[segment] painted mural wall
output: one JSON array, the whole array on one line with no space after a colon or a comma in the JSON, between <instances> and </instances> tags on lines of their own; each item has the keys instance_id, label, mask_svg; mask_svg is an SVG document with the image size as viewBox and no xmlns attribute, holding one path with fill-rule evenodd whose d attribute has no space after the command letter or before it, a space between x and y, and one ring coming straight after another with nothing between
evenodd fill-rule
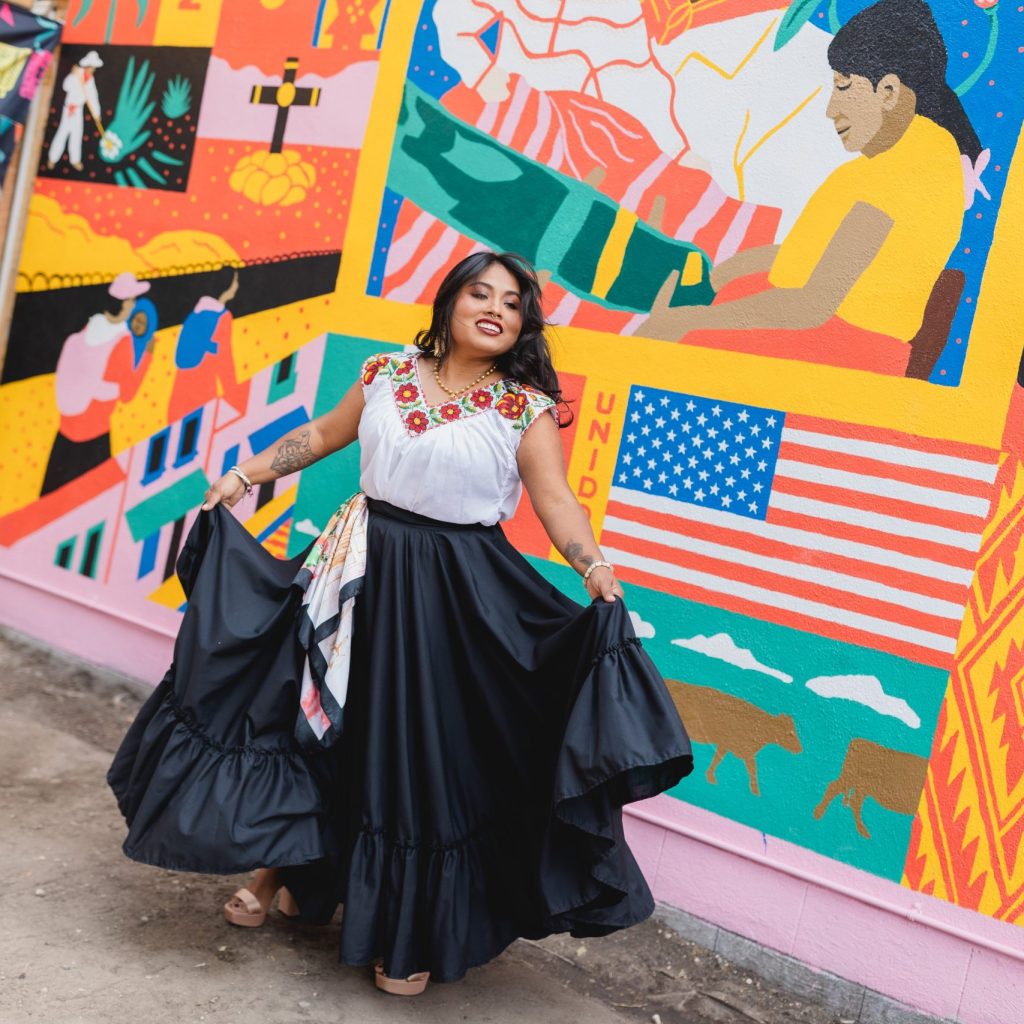
<instances>
[{"instance_id":1,"label":"painted mural wall","mask_svg":"<svg viewBox=\"0 0 1024 1024\"><path fill-rule=\"evenodd\" d=\"M571 483L626 583L637 630L662 670L696 742L700 768L672 796L881 877L1008 922L1024 923L1024 381L1020 374L1024 314L1016 271L1024 257L1024 156L1015 157L1024 111L1024 6L1005 0L885 0L869 10L863 0L402 0L78 0L71 5L30 216L0 397L0 574L127 620L173 629L183 600L173 563L209 480L337 401L368 354L408 344L446 267L480 246L517 250L542 273L557 365L576 418L563 435ZM299 552L357 484L358 454L349 450L246 498L236 513L272 552ZM507 532L549 579L579 597L577 578L557 557L525 502ZM66 622L37 624L56 644L75 623L71 605Z\"/></svg>"}]
</instances>

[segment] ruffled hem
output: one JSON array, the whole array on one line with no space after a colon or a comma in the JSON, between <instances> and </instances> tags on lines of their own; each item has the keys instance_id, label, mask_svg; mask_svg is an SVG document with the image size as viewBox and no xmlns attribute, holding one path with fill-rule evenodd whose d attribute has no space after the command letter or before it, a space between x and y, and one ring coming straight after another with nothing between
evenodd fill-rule
<instances>
[{"instance_id":1,"label":"ruffled hem","mask_svg":"<svg viewBox=\"0 0 1024 1024\"><path fill-rule=\"evenodd\" d=\"M284 745L270 746L252 742L233 746L217 741L204 730L191 712L180 706L173 693L169 673L139 712L106 776L129 828L122 850L135 861L174 870L230 875L259 868L307 864L325 856L322 828L324 813L318 788L302 755Z\"/></svg>"},{"instance_id":2,"label":"ruffled hem","mask_svg":"<svg viewBox=\"0 0 1024 1024\"><path fill-rule=\"evenodd\" d=\"M621 809L625 804L648 798L675 785L693 770L692 752L670 705L665 716L652 715L652 710L666 705L665 685L637 639L631 637L604 648L592 662L573 703L559 752L554 779L553 810L540 874L553 931L568 931L576 937L603 935L646 919L654 909L653 898L623 834Z\"/></svg>"},{"instance_id":3,"label":"ruffled hem","mask_svg":"<svg viewBox=\"0 0 1024 1024\"><path fill-rule=\"evenodd\" d=\"M438 982L457 981L471 968L490 961L518 937L537 939L562 931L581 937L603 936L646 920L654 910L653 897L624 837L621 806L668 789L692 770L692 755L671 724L651 737L650 709L665 686L636 640L629 640L606 647L593 661L574 701L558 763L550 813L527 807L511 810L453 843L416 842L390 836L382 830L364 829L355 837L344 873L348 880L339 959L344 964L361 967L381 958L390 974L407 975L428 969Z\"/></svg>"},{"instance_id":4,"label":"ruffled hem","mask_svg":"<svg viewBox=\"0 0 1024 1024\"><path fill-rule=\"evenodd\" d=\"M458 842L438 844L403 841L376 830L361 830L353 840L347 872L348 883L341 926L339 962L358 967L382 960L388 972L400 977L428 969L434 982L459 981L468 969L491 960L519 936L532 931L539 937L541 932L529 925L529 907L536 907L536 894L523 885L522 863L517 863L517 851L522 854L522 835L507 821L489 823ZM422 962L424 951L430 960Z\"/></svg>"}]
</instances>

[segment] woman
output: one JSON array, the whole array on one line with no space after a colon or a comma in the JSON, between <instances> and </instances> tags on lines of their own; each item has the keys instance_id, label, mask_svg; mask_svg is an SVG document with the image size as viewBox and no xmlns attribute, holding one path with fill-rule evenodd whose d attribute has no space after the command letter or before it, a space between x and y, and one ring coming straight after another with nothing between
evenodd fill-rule
<instances>
[{"instance_id":1,"label":"woman","mask_svg":"<svg viewBox=\"0 0 1024 1024\"><path fill-rule=\"evenodd\" d=\"M654 902L622 836L621 805L663 791L692 770L689 743L662 680L634 637L613 568L602 558L585 514L566 483L557 420L560 391L547 349L536 274L520 258L481 252L455 265L436 294L431 325L415 339L419 352L375 355L335 408L229 472L212 486L177 566L189 599L171 670L130 730L108 776L130 825L126 854L164 867L224 873L262 867L224 908L229 921L257 925L283 887L281 910L324 923L343 901L340 961L375 966L377 986L403 995L421 991L428 977L447 982L495 956L518 936L605 934L648 917ZM318 541L289 563L271 558L226 511L249 487L303 468L359 438L362 492L343 504ZM582 577L590 606L583 609L548 584L507 542L497 523L513 515L523 482L552 542Z\"/></svg>"},{"instance_id":2,"label":"woman","mask_svg":"<svg viewBox=\"0 0 1024 1024\"><path fill-rule=\"evenodd\" d=\"M827 52L834 79L827 113L844 148L861 156L837 168L812 197L782 243L741 252L713 269L711 282L718 293L713 306L669 308L676 274L661 289L648 321L636 332L651 337L903 375L933 287L957 244L963 223L965 170L973 171L982 147L958 97L945 81L947 54L941 34L924 0L882 0L853 16L834 36Z\"/></svg>"}]
</instances>

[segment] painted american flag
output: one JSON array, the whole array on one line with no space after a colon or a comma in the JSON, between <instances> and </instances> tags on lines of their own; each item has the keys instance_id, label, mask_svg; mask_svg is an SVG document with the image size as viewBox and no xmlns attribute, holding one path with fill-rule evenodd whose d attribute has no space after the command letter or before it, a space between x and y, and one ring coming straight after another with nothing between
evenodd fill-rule
<instances>
[{"instance_id":1,"label":"painted american flag","mask_svg":"<svg viewBox=\"0 0 1024 1024\"><path fill-rule=\"evenodd\" d=\"M653 388L632 387L601 537L604 554L618 565L622 578L710 605L945 668L950 666L996 475L997 451Z\"/></svg>"}]
</instances>

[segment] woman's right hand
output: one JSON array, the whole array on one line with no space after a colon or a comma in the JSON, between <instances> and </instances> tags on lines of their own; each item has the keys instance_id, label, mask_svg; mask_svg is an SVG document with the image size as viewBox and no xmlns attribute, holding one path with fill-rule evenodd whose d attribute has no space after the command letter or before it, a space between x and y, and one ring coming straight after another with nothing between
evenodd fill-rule
<instances>
[{"instance_id":1,"label":"woman's right hand","mask_svg":"<svg viewBox=\"0 0 1024 1024\"><path fill-rule=\"evenodd\" d=\"M204 500L200 510L207 511L213 508L217 503L222 503L229 508L233 507L245 493L245 485L237 475L229 472L220 477L205 493Z\"/></svg>"}]
</instances>

